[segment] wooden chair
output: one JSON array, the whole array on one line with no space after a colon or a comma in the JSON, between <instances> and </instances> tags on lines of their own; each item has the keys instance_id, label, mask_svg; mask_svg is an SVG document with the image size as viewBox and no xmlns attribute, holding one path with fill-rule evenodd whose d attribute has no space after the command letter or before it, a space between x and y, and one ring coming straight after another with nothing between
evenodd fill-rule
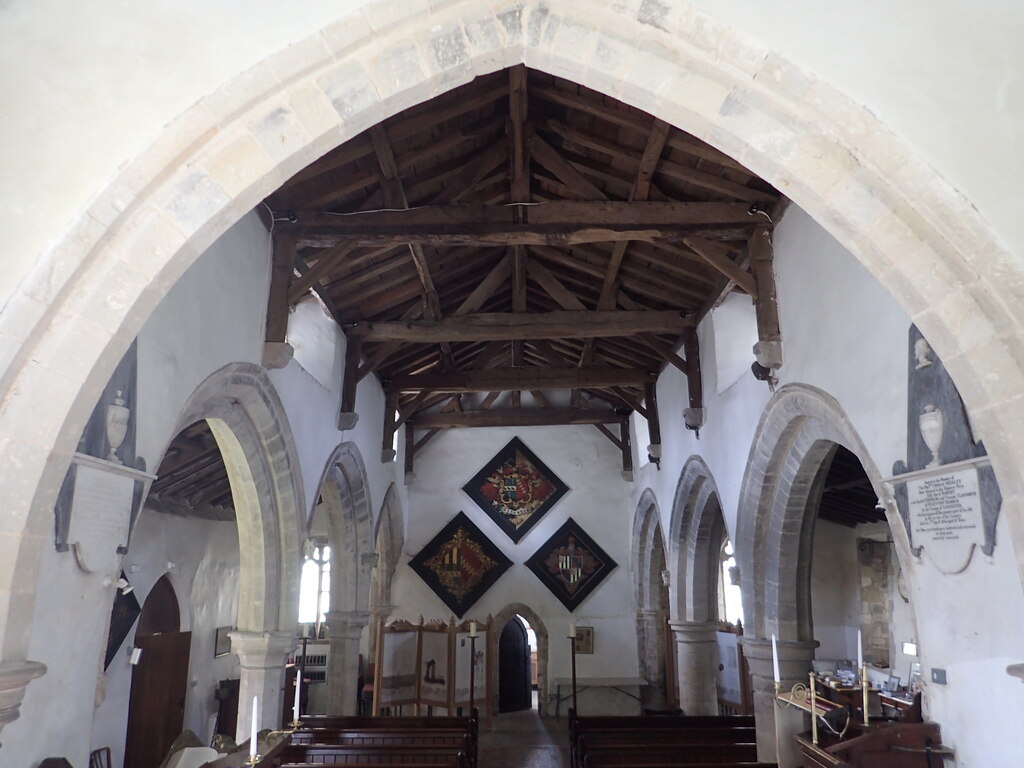
<instances>
[{"instance_id":1,"label":"wooden chair","mask_svg":"<svg viewBox=\"0 0 1024 768\"><path fill-rule=\"evenodd\" d=\"M112 760L110 747L103 747L94 750L90 753L89 764L89 768L112 768Z\"/></svg>"}]
</instances>

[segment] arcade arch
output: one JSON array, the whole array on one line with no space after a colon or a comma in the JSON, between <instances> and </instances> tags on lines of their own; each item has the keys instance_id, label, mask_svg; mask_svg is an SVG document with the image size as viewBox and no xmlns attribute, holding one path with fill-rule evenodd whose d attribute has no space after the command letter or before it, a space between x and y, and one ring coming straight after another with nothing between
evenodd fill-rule
<instances>
[{"instance_id":1,"label":"arcade arch","mask_svg":"<svg viewBox=\"0 0 1024 768\"><path fill-rule=\"evenodd\" d=\"M667 641L669 608L669 573L666 560L666 552L657 503L653 492L647 488L641 496L634 518L632 537L633 548L632 560L637 611L636 622L640 677L647 679L647 685L641 689L641 704L646 709L662 711L674 707L674 687L670 693L667 670L670 648Z\"/></svg>"}]
</instances>

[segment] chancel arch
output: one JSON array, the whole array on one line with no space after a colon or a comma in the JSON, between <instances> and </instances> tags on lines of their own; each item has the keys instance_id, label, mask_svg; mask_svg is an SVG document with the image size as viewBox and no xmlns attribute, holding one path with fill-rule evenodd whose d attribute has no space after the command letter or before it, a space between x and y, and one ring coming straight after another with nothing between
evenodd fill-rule
<instances>
[{"instance_id":1,"label":"chancel arch","mask_svg":"<svg viewBox=\"0 0 1024 768\"><path fill-rule=\"evenodd\" d=\"M373 544L373 514L365 468L360 451L355 444L347 442L337 447L328 461L321 480L319 495L322 501L318 509L327 516L328 538L331 550L330 587L330 610L326 613L328 639L330 644L327 674L327 715L355 715L357 710L357 681L359 674L359 642L370 617L371 574L378 559Z\"/></svg>"},{"instance_id":2,"label":"chancel arch","mask_svg":"<svg viewBox=\"0 0 1024 768\"><path fill-rule=\"evenodd\" d=\"M644 709L665 710L674 707L674 681L670 692L668 676L670 646L667 640L669 609L669 574L658 506L653 491L646 489L642 494L635 513L632 534L633 549L632 558L637 616L636 621L640 676L648 682L641 690L641 700Z\"/></svg>"},{"instance_id":3,"label":"chancel arch","mask_svg":"<svg viewBox=\"0 0 1024 768\"><path fill-rule=\"evenodd\" d=\"M613 94L713 143L741 160L828 226L919 321L948 363L988 442L1005 497L1020 498L1024 451L1012 429L1020 417L1024 370L1000 345L1019 336L1020 323L1005 310L1021 303L1015 285L1022 271L966 200L866 111L822 81L813 81L817 98L810 104L797 89L812 79L783 58L685 4L608 4L594 0L552 10L548 4L525 2L510 17L480 19L478 5L456 1L428 15L392 15L385 32L403 41L434 34L434 50L455 52L416 67L402 84L374 83L372 65L380 50L368 29L335 53L322 46L328 31L318 31L301 50L322 50L296 71L291 50L267 56L185 112L92 201L40 259L25 289L36 298L5 307L4 333L21 344L2 378L3 434L0 465L17 474L9 485L23 490L9 496L4 533L19 538L18 555L0 565L0 587L6 616L31 616L43 531L78 437L99 390L150 311L199 252L241 215L311 160L370 125L441 90L512 61L523 62ZM14 718L26 680L28 633L3 627L5 685L16 692L0 713L0 723ZM253 139L253 126L281 122L295 125L287 145L271 158ZM568 45L559 29L585 29L625 55L597 57L602 45ZM668 74L660 78L631 62L649 57ZM252 162L231 162L232 153L247 145L256 147ZM1003 362L1001 375L990 379L980 375L994 356ZM495 34L471 39L464 31L483 21ZM1016 516L1009 518L1010 531L1019 545L1024 529ZM249 97L244 106L226 96L236 84ZM308 95L325 108L299 111L281 105L309 104ZM284 81L264 74L279 66L293 76ZM968 329L959 321L964 315L975 319ZM52 417L38 420L41 404Z\"/></svg>"},{"instance_id":4,"label":"chancel arch","mask_svg":"<svg viewBox=\"0 0 1024 768\"><path fill-rule=\"evenodd\" d=\"M700 457L692 456L685 464L676 487L669 527L670 559L672 565L674 602L671 625L677 648L680 707L688 714L715 714L718 710L715 668L719 662L716 643L719 615L720 556L724 539L727 535L717 488L709 468Z\"/></svg>"},{"instance_id":5,"label":"chancel arch","mask_svg":"<svg viewBox=\"0 0 1024 768\"><path fill-rule=\"evenodd\" d=\"M815 637L812 610L812 568L817 517L833 460L840 449L848 452L863 469L877 504L882 476L840 405L828 394L811 386L792 384L783 386L764 409L752 447L741 490L736 549L741 568L741 583L745 613L744 653L750 665L755 709L758 720L758 754L775 755L774 705L771 636L777 636L783 687L805 681L819 643ZM903 523L889 520L895 551L905 561L910 557Z\"/></svg>"}]
</instances>

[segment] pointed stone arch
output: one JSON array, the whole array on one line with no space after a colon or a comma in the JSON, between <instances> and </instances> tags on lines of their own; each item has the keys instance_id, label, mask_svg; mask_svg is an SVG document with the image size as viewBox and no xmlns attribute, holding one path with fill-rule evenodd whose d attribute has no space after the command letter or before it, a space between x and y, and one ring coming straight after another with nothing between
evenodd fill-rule
<instances>
[{"instance_id":1,"label":"pointed stone arch","mask_svg":"<svg viewBox=\"0 0 1024 768\"><path fill-rule=\"evenodd\" d=\"M665 577L668 573L666 548L661 526L661 517L654 492L648 488L642 493L634 515L632 534L632 560L636 606L637 645L640 674L648 683L641 690L641 702L644 709L665 710L669 702L666 662L669 650L666 634L666 622L669 616L669 592Z\"/></svg>"},{"instance_id":2,"label":"pointed stone arch","mask_svg":"<svg viewBox=\"0 0 1024 768\"><path fill-rule=\"evenodd\" d=\"M1013 351L1024 336L1024 320L1012 311L1024 297L1024 267L999 241L971 204L868 110L784 58L682 0L633 4L586 0L556 6L537 0L494 7L458 0L425 12L415 3L397 10L391 0L377 0L357 10L380 24L359 24L339 43L330 29L264 59L184 112L81 209L82 213L37 261L20 290L27 299L5 305L0 330L12 354L0 378L0 485L9 490L1 533L17 541L17 555L0 564L0 614L31 617L44 530L79 435L106 380L154 307L199 254L243 214L302 167L372 124L479 75L518 61L613 95L713 144L780 189L833 233L899 301L945 361L989 450L1005 500L1024 498L1024 448L1014 431L1024 415L1024 360ZM27 662L28 633L17 618L0 627L0 685L11 692L0 706L0 725L15 719L26 681L41 671ZM269 156L253 133L254 125L289 125L291 143ZM1006 515L1016 550L1024 552L1024 523L1017 514ZM412 51L400 78L378 62L400 60L402 51Z\"/></svg>"},{"instance_id":3,"label":"pointed stone arch","mask_svg":"<svg viewBox=\"0 0 1024 768\"><path fill-rule=\"evenodd\" d=\"M522 603L510 603L495 615L491 619L487 651L488 657L491 661L488 685L494 700L490 703L496 711L497 705L496 699L498 688L498 643L501 632L507 622L516 615L525 617L536 635L538 658L537 664L538 696L538 715L545 716L548 712L548 697L549 685L548 676L549 644L550 640L548 630L545 623L533 609Z\"/></svg>"},{"instance_id":4,"label":"pointed stone arch","mask_svg":"<svg viewBox=\"0 0 1024 768\"><path fill-rule=\"evenodd\" d=\"M328 460L319 487L319 494L323 501L322 507L328 515L328 537L331 548L331 604L326 616L330 646L327 675L327 715L355 715L357 710L357 681L359 673L359 643L370 616L371 574L378 558L373 546L373 513L365 467L359 448L351 441L338 446Z\"/></svg>"},{"instance_id":5,"label":"pointed stone arch","mask_svg":"<svg viewBox=\"0 0 1024 768\"><path fill-rule=\"evenodd\" d=\"M279 711L285 656L294 647L301 561L300 544L305 528L303 490L300 465L284 407L265 370L249 363L232 363L212 374L197 388L184 406L168 442L184 428L205 418L220 449L229 479L238 529L240 561L237 630L231 634L233 651L239 656L241 675L237 737L242 737L250 720L253 696L260 697L262 725L269 727L275 724L274 712Z\"/></svg>"},{"instance_id":6,"label":"pointed stone arch","mask_svg":"<svg viewBox=\"0 0 1024 768\"><path fill-rule=\"evenodd\" d=\"M369 604L370 620L369 619L368 659L375 659L377 635L376 628L381 621L386 621L394 608L392 593L392 581L404 549L404 518L396 485L392 483L387 490L376 521L375 544L376 562L371 575L371 588Z\"/></svg>"},{"instance_id":7,"label":"pointed stone arch","mask_svg":"<svg viewBox=\"0 0 1024 768\"><path fill-rule=\"evenodd\" d=\"M718 578L720 563L719 556L726 529L717 488L710 470L699 456L691 456L683 467L674 497L669 527L669 544L673 566L674 618L671 625L677 646L679 697L681 708L688 714L717 714L718 706L715 669L719 661L715 633L718 628Z\"/></svg>"},{"instance_id":8,"label":"pointed stone arch","mask_svg":"<svg viewBox=\"0 0 1024 768\"><path fill-rule=\"evenodd\" d=\"M781 388L765 407L754 438L742 483L735 546L740 569L746 624L743 649L750 666L758 728L758 756L775 755L775 703L770 636L777 635L783 686L805 680L816 647L811 614L811 554L817 505L830 460L839 444L857 456L876 493L881 497L881 474L839 402L822 390L803 384L788 384ZM910 555L904 526L887 511L897 554L906 561Z\"/></svg>"}]
</instances>

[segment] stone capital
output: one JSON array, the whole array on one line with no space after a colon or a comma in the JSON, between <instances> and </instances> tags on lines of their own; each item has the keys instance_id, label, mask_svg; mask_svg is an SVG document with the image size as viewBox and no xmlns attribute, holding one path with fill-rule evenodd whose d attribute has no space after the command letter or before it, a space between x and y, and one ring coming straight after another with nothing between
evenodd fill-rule
<instances>
[{"instance_id":1,"label":"stone capital","mask_svg":"<svg viewBox=\"0 0 1024 768\"><path fill-rule=\"evenodd\" d=\"M267 632L254 632L238 630L229 633L231 644L231 651L239 657L240 667L250 669L275 669L283 667L287 655L296 648L298 640L296 633L283 631Z\"/></svg>"},{"instance_id":2,"label":"stone capital","mask_svg":"<svg viewBox=\"0 0 1024 768\"><path fill-rule=\"evenodd\" d=\"M370 611L330 611L325 614L327 625L327 639L341 639L345 640L358 639L364 628L368 625L371 615Z\"/></svg>"},{"instance_id":3,"label":"stone capital","mask_svg":"<svg viewBox=\"0 0 1024 768\"><path fill-rule=\"evenodd\" d=\"M670 621L669 625L674 639L677 644L689 644L716 643L716 633L719 626L717 622L701 622L685 621Z\"/></svg>"},{"instance_id":4,"label":"stone capital","mask_svg":"<svg viewBox=\"0 0 1024 768\"><path fill-rule=\"evenodd\" d=\"M807 683L807 676L814 658L815 650L819 645L818 641L788 641L778 640L777 646L781 679L784 685L799 682ZM755 684L770 685L774 680L772 644L770 639L752 638L742 637L741 642Z\"/></svg>"},{"instance_id":5,"label":"stone capital","mask_svg":"<svg viewBox=\"0 0 1024 768\"><path fill-rule=\"evenodd\" d=\"M38 662L26 660L25 661L9 662L0 665L0 730L7 724L19 718L19 708L28 685L32 680L45 674L47 670L46 666Z\"/></svg>"}]
</instances>

